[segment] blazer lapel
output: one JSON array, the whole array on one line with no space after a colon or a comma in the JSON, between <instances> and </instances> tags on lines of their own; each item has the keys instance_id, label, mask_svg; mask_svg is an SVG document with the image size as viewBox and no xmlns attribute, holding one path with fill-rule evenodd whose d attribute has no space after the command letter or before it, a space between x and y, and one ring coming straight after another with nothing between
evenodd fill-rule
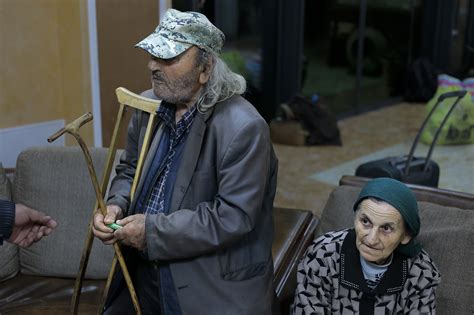
<instances>
[{"instance_id":1,"label":"blazer lapel","mask_svg":"<svg viewBox=\"0 0 474 315\"><path fill-rule=\"evenodd\" d=\"M206 122L212 114L213 108L203 114L198 112L192 124L190 132L187 137L185 146L176 179L173 191L170 208L170 212L178 210L183 200L185 194L188 188L198 161L206 128Z\"/></svg>"}]
</instances>

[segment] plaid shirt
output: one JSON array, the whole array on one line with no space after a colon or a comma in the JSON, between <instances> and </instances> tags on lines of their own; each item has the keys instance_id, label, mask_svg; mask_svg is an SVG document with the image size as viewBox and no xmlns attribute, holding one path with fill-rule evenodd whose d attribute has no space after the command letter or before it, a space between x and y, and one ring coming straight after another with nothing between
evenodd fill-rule
<instances>
[{"instance_id":1,"label":"plaid shirt","mask_svg":"<svg viewBox=\"0 0 474 315\"><path fill-rule=\"evenodd\" d=\"M168 152L164 159L165 166L162 172L158 178L153 188L149 199L146 203L145 214L153 214L165 212L164 206L165 198L165 186L171 166L174 161L177 145L181 143L190 129L195 116L197 106L194 105L190 110L185 113L179 121L175 124L175 107L164 103L162 104L166 106L160 106L158 110L157 115L169 130L169 143Z\"/></svg>"}]
</instances>

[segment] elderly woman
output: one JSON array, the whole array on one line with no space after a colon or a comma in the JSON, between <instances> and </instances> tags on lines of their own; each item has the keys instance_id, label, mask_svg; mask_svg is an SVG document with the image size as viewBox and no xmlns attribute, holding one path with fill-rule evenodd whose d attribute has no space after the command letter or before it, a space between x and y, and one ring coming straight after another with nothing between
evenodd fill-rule
<instances>
[{"instance_id":1,"label":"elderly woman","mask_svg":"<svg viewBox=\"0 0 474 315\"><path fill-rule=\"evenodd\" d=\"M298 268L295 300L291 310L296 314L434 314L436 307L436 289L440 282L440 275L431 258L414 239L420 231L420 221L416 199L408 187L401 182L388 178L378 178L368 182L361 191L353 208L355 212L354 228L330 232L316 239L308 249Z\"/></svg>"}]
</instances>

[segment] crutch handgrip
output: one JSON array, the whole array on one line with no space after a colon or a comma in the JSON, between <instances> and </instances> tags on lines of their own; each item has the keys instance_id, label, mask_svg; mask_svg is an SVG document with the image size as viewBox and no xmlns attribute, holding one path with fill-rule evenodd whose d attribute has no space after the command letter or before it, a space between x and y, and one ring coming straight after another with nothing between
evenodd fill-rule
<instances>
[{"instance_id":1,"label":"crutch handgrip","mask_svg":"<svg viewBox=\"0 0 474 315\"><path fill-rule=\"evenodd\" d=\"M162 101L158 100L150 99L134 93L123 87L118 87L116 90L116 94L118 101L122 104L126 104L137 109L150 113L154 113Z\"/></svg>"}]
</instances>

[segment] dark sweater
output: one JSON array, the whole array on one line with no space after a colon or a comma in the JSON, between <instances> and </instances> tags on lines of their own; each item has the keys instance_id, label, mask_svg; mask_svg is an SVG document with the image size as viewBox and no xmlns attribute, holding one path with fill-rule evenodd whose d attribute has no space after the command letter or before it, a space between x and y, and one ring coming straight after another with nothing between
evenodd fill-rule
<instances>
[{"instance_id":1,"label":"dark sweater","mask_svg":"<svg viewBox=\"0 0 474 315\"><path fill-rule=\"evenodd\" d=\"M15 215L15 204L12 202L5 200L0 200L0 245L2 245L4 239L8 239L10 237L14 223Z\"/></svg>"}]
</instances>

